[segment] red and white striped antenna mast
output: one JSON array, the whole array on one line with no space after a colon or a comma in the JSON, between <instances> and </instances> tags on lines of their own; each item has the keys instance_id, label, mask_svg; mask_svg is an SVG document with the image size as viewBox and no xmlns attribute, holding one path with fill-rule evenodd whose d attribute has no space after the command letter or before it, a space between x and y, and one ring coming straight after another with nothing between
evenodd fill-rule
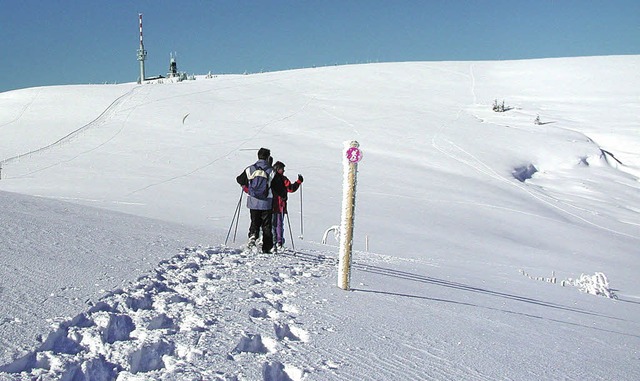
<instances>
[{"instance_id":1,"label":"red and white striped antenna mast","mask_svg":"<svg viewBox=\"0 0 640 381\"><path fill-rule=\"evenodd\" d=\"M139 12L139 40L140 44L137 53L137 59L140 63L140 77L137 83L143 83L145 76L145 69L144 62L146 59L147 52L144 48L143 41L142 17L143 15Z\"/></svg>"}]
</instances>

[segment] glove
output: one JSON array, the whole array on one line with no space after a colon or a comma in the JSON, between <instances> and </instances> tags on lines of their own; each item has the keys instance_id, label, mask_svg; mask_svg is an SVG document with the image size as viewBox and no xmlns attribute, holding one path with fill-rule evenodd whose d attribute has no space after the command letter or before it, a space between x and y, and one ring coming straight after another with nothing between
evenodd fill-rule
<instances>
[{"instance_id":1,"label":"glove","mask_svg":"<svg viewBox=\"0 0 640 381\"><path fill-rule=\"evenodd\" d=\"M302 175L300 174L298 174L298 182L300 183L304 182L302 181L304 180Z\"/></svg>"}]
</instances>

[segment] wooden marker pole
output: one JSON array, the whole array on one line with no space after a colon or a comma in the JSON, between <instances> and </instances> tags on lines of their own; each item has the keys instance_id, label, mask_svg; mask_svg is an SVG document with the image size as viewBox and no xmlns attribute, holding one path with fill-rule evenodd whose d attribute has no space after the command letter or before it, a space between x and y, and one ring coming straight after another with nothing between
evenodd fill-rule
<instances>
[{"instance_id":1,"label":"wooden marker pole","mask_svg":"<svg viewBox=\"0 0 640 381\"><path fill-rule=\"evenodd\" d=\"M345 149L343 152L343 191L342 214L340 230L339 272L338 275L338 287L344 290L350 290L350 270L352 261L351 256L353 237L353 233L357 175L357 163L363 158L357 141L345 142Z\"/></svg>"}]
</instances>

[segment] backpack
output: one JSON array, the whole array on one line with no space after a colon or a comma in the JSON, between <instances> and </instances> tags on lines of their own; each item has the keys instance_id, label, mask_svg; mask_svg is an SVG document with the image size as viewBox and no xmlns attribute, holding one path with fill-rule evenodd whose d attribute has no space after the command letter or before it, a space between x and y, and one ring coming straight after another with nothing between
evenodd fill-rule
<instances>
[{"instance_id":1,"label":"backpack","mask_svg":"<svg viewBox=\"0 0 640 381\"><path fill-rule=\"evenodd\" d=\"M273 172L272 168L262 168L252 165L245 170L248 181L249 195L260 200L266 200L271 197L271 193L270 188Z\"/></svg>"}]
</instances>

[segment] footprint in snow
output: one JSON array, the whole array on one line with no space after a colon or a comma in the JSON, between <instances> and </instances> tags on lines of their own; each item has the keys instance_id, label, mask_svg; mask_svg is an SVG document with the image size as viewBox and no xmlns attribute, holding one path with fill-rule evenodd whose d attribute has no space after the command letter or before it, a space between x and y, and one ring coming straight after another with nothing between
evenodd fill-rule
<instances>
[{"instance_id":1,"label":"footprint in snow","mask_svg":"<svg viewBox=\"0 0 640 381\"><path fill-rule=\"evenodd\" d=\"M264 318L268 317L268 313L266 309L262 308L260 309L252 308L249 312L249 316L253 318Z\"/></svg>"},{"instance_id":2,"label":"footprint in snow","mask_svg":"<svg viewBox=\"0 0 640 381\"><path fill-rule=\"evenodd\" d=\"M284 323L279 325L278 323L273 325L277 339L283 341L281 340L297 341L308 342L309 338L308 332L301 328Z\"/></svg>"},{"instance_id":3,"label":"footprint in snow","mask_svg":"<svg viewBox=\"0 0 640 381\"><path fill-rule=\"evenodd\" d=\"M152 330L164 329L171 330L177 330L179 327L175 324L174 320L163 313L161 313L150 320L148 324L147 329Z\"/></svg>"},{"instance_id":4,"label":"footprint in snow","mask_svg":"<svg viewBox=\"0 0 640 381\"><path fill-rule=\"evenodd\" d=\"M292 366L288 366L284 364L277 361L263 363L262 372L263 381L297 381L302 379L305 372Z\"/></svg>"},{"instance_id":5,"label":"footprint in snow","mask_svg":"<svg viewBox=\"0 0 640 381\"><path fill-rule=\"evenodd\" d=\"M163 359L163 355L172 356L175 354L175 346L173 343L162 340L154 343L146 343L139 349L130 354L128 357L130 368L130 372L134 374L141 372L146 372L161 369L165 367Z\"/></svg>"},{"instance_id":6,"label":"footprint in snow","mask_svg":"<svg viewBox=\"0 0 640 381\"><path fill-rule=\"evenodd\" d=\"M264 338L259 334L246 334L241 337L239 342L231 353L240 353L244 352L255 353L261 353L263 354L276 352L276 344L273 340L268 338Z\"/></svg>"}]
</instances>

